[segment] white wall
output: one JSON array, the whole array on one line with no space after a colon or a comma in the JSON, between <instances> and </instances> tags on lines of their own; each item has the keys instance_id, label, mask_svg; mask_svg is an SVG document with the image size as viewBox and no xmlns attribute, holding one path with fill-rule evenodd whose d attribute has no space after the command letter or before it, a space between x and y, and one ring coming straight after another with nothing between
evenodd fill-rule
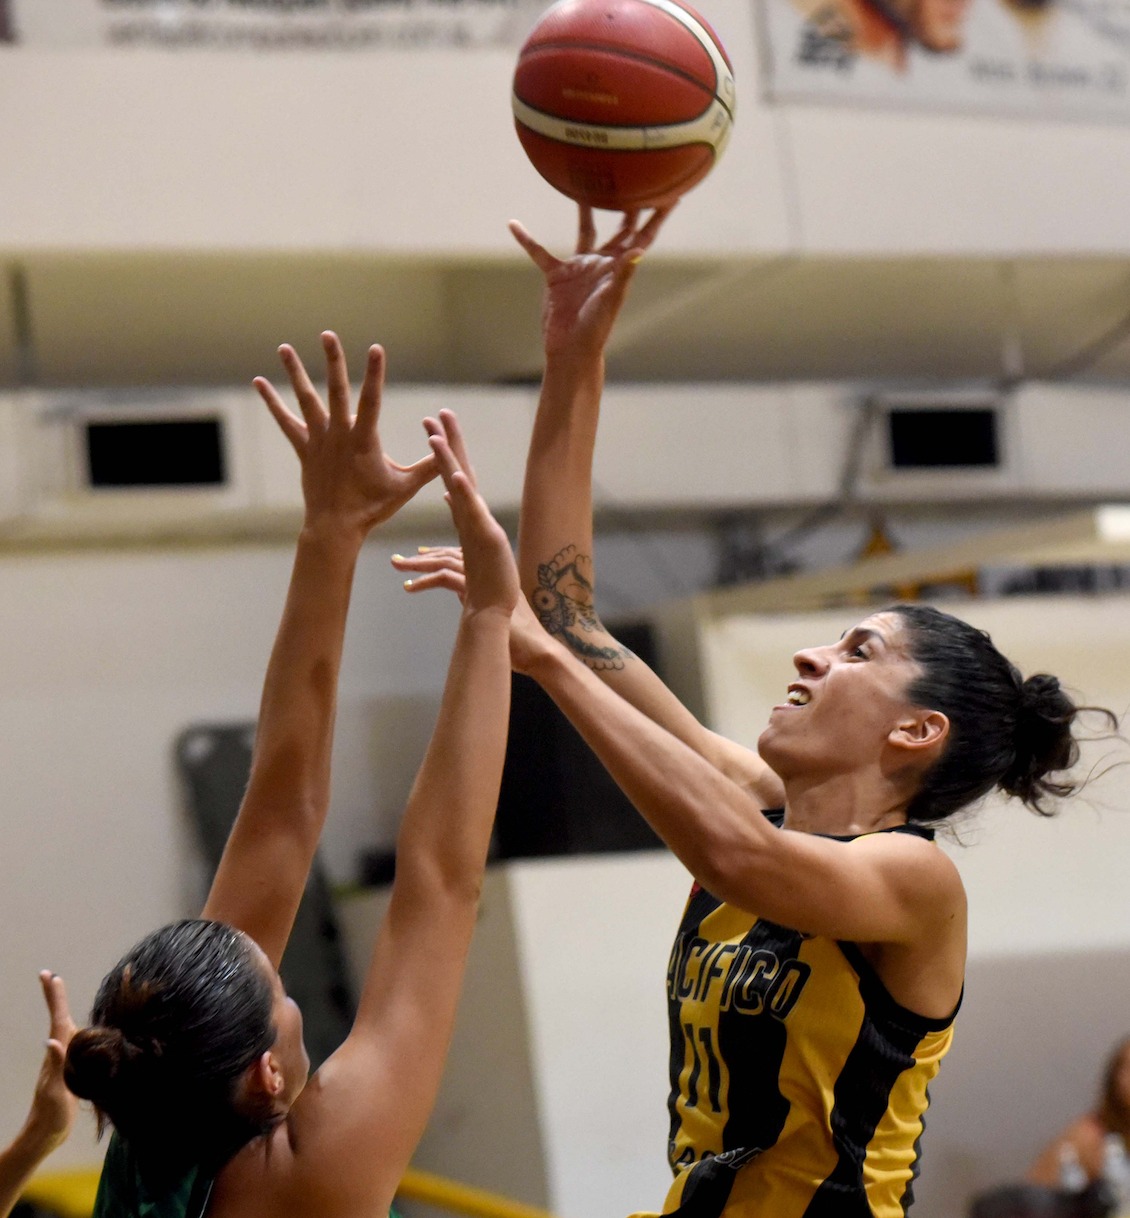
<instances>
[{"instance_id":1,"label":"white wall","mask_svg":"<svg viewBox=\"0 0 1130 1218\"><path fill-rule=\"evenodd\" d=\"M20 167L0 193L0 248L23 250L375 249L413 253L500 253L519 258L501 221L511 214L538 215L546 241L569 240L573 210L530 170L513 132L508 100L515 50L428 51L322 56L15 49L0 50L0 113L20 116L0 127L0 164ZM759 95L754 5L741 0L706 0L700 5L734 59L740 105L733 140L708 189L696 191L664 233L664 257L722 249L736 253L981 254L1125 252L1130 242L1119 202L1130 193L1130 130L1113 125L846 110L816 106L769 106Z\"/></svg>"},{"instance_id":2,"label":"white wall","mask_svg":"<svg viewBox=\"0 0 1130 1218\"><path fill-rule=\"evenodd\" d=\"M575 211L532 171L514 133L509 99L515 48L332 55L195 53L0 50L0 113L21 115L0 130L0 163L24 167L0 192L0 249L317 249L366 248L411 252L516 252L504 222L509 215L545 215L555 203L558 226L548 239L571 238ZM752 9L738 0L717 0L707 7L744 80L743 117L711 192L702 192L695 224L676 224L676 249L782 248L788 237L773 118L756 107ZM81 183L82 190L60 190L64 182Z\"/></svg>"},{"instance_id":3,"label":"white wall","mask_svg":"<svg viewBox=\"0 0 1130 1218\"><path fill-rule=\"evenodd\" d=\"M660 1207L669 1182L666 1154L668 1133L667 1092L668 1031L664 984L670 948L690 886L689 874L666 852L525 862L510 869L521 968L545 1148L550 1204L564 1218L607 1218Z\"/></svg>"}]
</instances>

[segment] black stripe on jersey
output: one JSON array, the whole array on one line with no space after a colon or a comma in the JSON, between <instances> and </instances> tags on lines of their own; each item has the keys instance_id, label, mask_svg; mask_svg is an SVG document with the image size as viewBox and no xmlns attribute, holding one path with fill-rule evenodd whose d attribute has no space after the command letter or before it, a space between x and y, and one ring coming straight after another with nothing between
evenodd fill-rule
<instances>
[{"instance_id":1,"label":"black stripe on jersey","mask_svg":"<svg viewBox=\"0 0 1130 1218\"><path fill-rule=\"evenodd\" d=\"M723 1133L723 1152L752 1147L768 1148L776 1143L789 1113L790 1103L780 1091L779 1078L788 1038L785 1022L765 1012L752 1016L738 1011L736 1001L718 1014L718 1053L727 1066L730 1079L741 1079L741 1087L728 1087L727 1118ZM759 952L771 953L781 965L796 960L803 940L801 933L762 919L754 923L743 944L755 939Z\"/></svg>"},{"instance_id":2,"label":"black stripe on jersey","mask_svg":"<svg viewBox=\"0 0 1130 1218\"><path fill-rule=\"evenodd\" d=\"M911 1173L900 1201L904 1215L908 1213L914 1201L913 1187L919 1176L921 1167L921 1144L926 1124L926 1116L931 1100L928 1086L925 1090L926 1110L921 1114L919 1135L916 1139L913 1148L913 1158L911 1164Z\"/></svg>"},{"instance_id":3,"label":"black stripe on jersey","mask_svg":"<svg viewBox=\"0 0 1130 1218\"><path fill-rule=\"evenodd\" d=\"M871 1218L863 1183L863 1168L867 1149L888 1107L890 1096L901 1074L915 1064L915 1050L927 1033L948 1026L952 1019L932 1020L909 1011L896 1003L855 944L840 942L841 950L859 974L861 995L866 1009L860 1033L835 1083L831 1128L839 1159L833 1171L820 1185L804 1214L804 1218ZM908 1205L912 1194L908 1188L903 1205ZM916 1145L915 1168L921 1161Z\"/></svg>"},{"instance_id":4,"label":"black stripe on jersey","mask_svg":"<svg viewBox=\"0 0 1130 1218\"><path fill-rule=\"evenodd\" d=\"M886 1113L890 1095L901 1073L913 1064L913 1050L921 1038L916 1034L903 1040L882 1033L869 1013L864 1019L859 1035L836 1081L830 1122L833 1142L838 1154L837 1165L819 1187L804 1212L804 1218L870 1218L871 1212L863 1184L863 1166L868 1146L880 1121Z\"/></svg>"},{"instance_id":5,"label":"black stripe on jersey","mask_svg":"<svg viewBox=\"0 0 1130 1218\"><path fill-rule=\"evenodd\" d=\"M693 1167L680 1196L680 1205L675 1209L662 1218L718 1218L725 1208L739 1169L761 1152L757 1148L708 1157Z\"/></svg>"},{"instance_id":6,"label":"black stripe on jersey","mask_svg":"<svg viewBox=\"0 0 1130 1218\"><path fill-rule=\"evenodd\" d=\"M685 1062L686 1043L681 1018L681 998L677 990L683 956L689 949L690 941L696 937L702 921L719 907L721 902L697 883L692 890L670 957L667 979L670 1053L669 1066L670 1088L668 1106L670 1122L669 1131L668 1160L673 1171L684 1165L674 1159L675 1142L681 1123L677 1105L680 1096L679 1081Z\"/></svg>"}]
</instances>

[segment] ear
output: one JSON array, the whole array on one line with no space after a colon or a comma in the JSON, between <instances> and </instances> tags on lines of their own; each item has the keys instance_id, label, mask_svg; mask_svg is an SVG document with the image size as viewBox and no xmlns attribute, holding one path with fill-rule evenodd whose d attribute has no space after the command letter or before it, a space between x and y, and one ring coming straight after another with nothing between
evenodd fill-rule
<instances>
[{"instance_id":1,"label":"ear","mask_svg":"<svg viewBox=\"0 0 1130 1218\"><path fill-rule=\"evenodd\" d=\"M275 1100L282 1094L285 1087L285 1081L280 1061L271 1050L266 1050L248 1068L246 1076L246 1088L250 1095L264 1097L269 1100Z\"/></svg>"},{"instance_id":2,"label":"ear","mask_svg":"<svg viewBox=\"0 0 1130 1218\"><path fill-rule=\"evenodd\" d=\"M944 713L935 710L927 711L914 711L899 721L889 734L888 743L895 748L919 755L924 761L928 756L931 761L948 739L950 724L948 717Z\"/></svg>"}]
</instances>

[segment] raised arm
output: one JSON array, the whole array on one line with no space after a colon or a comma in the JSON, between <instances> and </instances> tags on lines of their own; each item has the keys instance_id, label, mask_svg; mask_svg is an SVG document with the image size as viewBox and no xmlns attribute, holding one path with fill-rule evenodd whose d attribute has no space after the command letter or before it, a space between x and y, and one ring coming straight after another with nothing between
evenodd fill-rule
<instances>
[{"instance_id":1,"label":"raised arm","mask_svg":"<svg viewBox=\"0 0 1130 1218\"><path fill-rule=\"evenodd\" d=\"M519 596L517 572L507 537L475 490L454 416L446 411L428 424L466 559L463 607L436 726L407 805L397 843L396 871L389 908L378 934L351 1035L309 1084L291 1114L292 1139L298 1150L296 1167L309 1213L384 1214L433 1107L451 1034L480 893L505 754L510 692L509 622Z\"/></svg>"},{"instance_id":2,"label":"raised arm","mask_svg":"<svg viewBox=\"0 0 1130 1218\"><path fill-rule=\"evenodd\" d=\"M768 805L782 802L781 784L756 754L705 729L649 667L608 633L596 613L593 557L592 470L604 376L604 349L638 262L654 240L667 213L659 210L640 229L637 213L628 214L611 240L598 247L591 208L581 207L577 252L567 260L556 259L517 223L510 225L516 238L545 277L543 328L546 358L541 394L531 439L521 507L518 556L522 586L543 626L614 690Z\"/></svg>"},{"instance_id":3,"label":"raised arm","mask_svg":"<svg viewBox=\"0 0 1130 1218\"><path fill-rule=\"evenodd\" d=\"M55 974L45 971L38 975L49 1014L49 1031L44 1058L36 1084L29 1115L19 1134L0 1154L0 1218L7 1218L38 1167L47 1156L65 1141L72 1128L78 1101L67 1089L63 1080L63 1066L67 1047L76 1027L70 1013L63 981Z\"/></svg>"},{"instance_id":4,"label":"raised arm","mask_svg":"<svg viewBox=\"0 0 1130 1218\"><path fill-rule=\"evenodd\" d=\"M572 661L563 646L535 632L516 615L513 628L523 637L514 645L525 672L539 682L569 719L640 813L705 888L722 901L784 925L829 938L904 947L964 945L965 894L953 862L930 842L903 834L870 833L847 842L810 833L777 829L761 814L756 800L697 753L615 693L592 672ZM954 950L947 959L960 965L965 955Z\"/></svg>"},{"instance_id":5,"label":"raised arm","mask_svg":"<svg viewBox=\"0 0 1130 1218\"><path fill-rule=\"evenodd\" d=\"M269 381L257 377L255 386L300 460L305 512L284 611L266 674L248 787L202 915L231 924L253 937L276 967L282 957L329 808L330 764L338 680L347 614L357 556L369 530L389 517L437 472L431 454L409 467L400 466L384 454L377 431L385 361L381 347L371 347L355 418L351 411L349 383L343 351L335 334L321 336L327 364L328 405L323 403L293 347L282 346L280 355L302 415L293 415Z\"/></svg>"}]
</instances>

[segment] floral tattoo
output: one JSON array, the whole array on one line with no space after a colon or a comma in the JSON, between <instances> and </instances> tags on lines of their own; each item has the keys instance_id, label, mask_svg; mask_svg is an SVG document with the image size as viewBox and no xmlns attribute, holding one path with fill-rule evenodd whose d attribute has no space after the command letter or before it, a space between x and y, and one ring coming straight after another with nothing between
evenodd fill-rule
<instances>
[{"instance_id":1,"label":"floral tattoo","mask_svg":"<svg viewBox=\"0 0 1130 1218\"><path fill-rule=\"evenodd\" d=\"M538 586L532 595L532 604L543 628L563 642L577 657L595 671L625 668L625 659L633 657L631 651L620 645L600 646L582 636L605 632L594 607L594 588L591 577L591 557L577 553L574 545L563 548L550 562L538 566Z\"/></svg>"}]
</instances>

